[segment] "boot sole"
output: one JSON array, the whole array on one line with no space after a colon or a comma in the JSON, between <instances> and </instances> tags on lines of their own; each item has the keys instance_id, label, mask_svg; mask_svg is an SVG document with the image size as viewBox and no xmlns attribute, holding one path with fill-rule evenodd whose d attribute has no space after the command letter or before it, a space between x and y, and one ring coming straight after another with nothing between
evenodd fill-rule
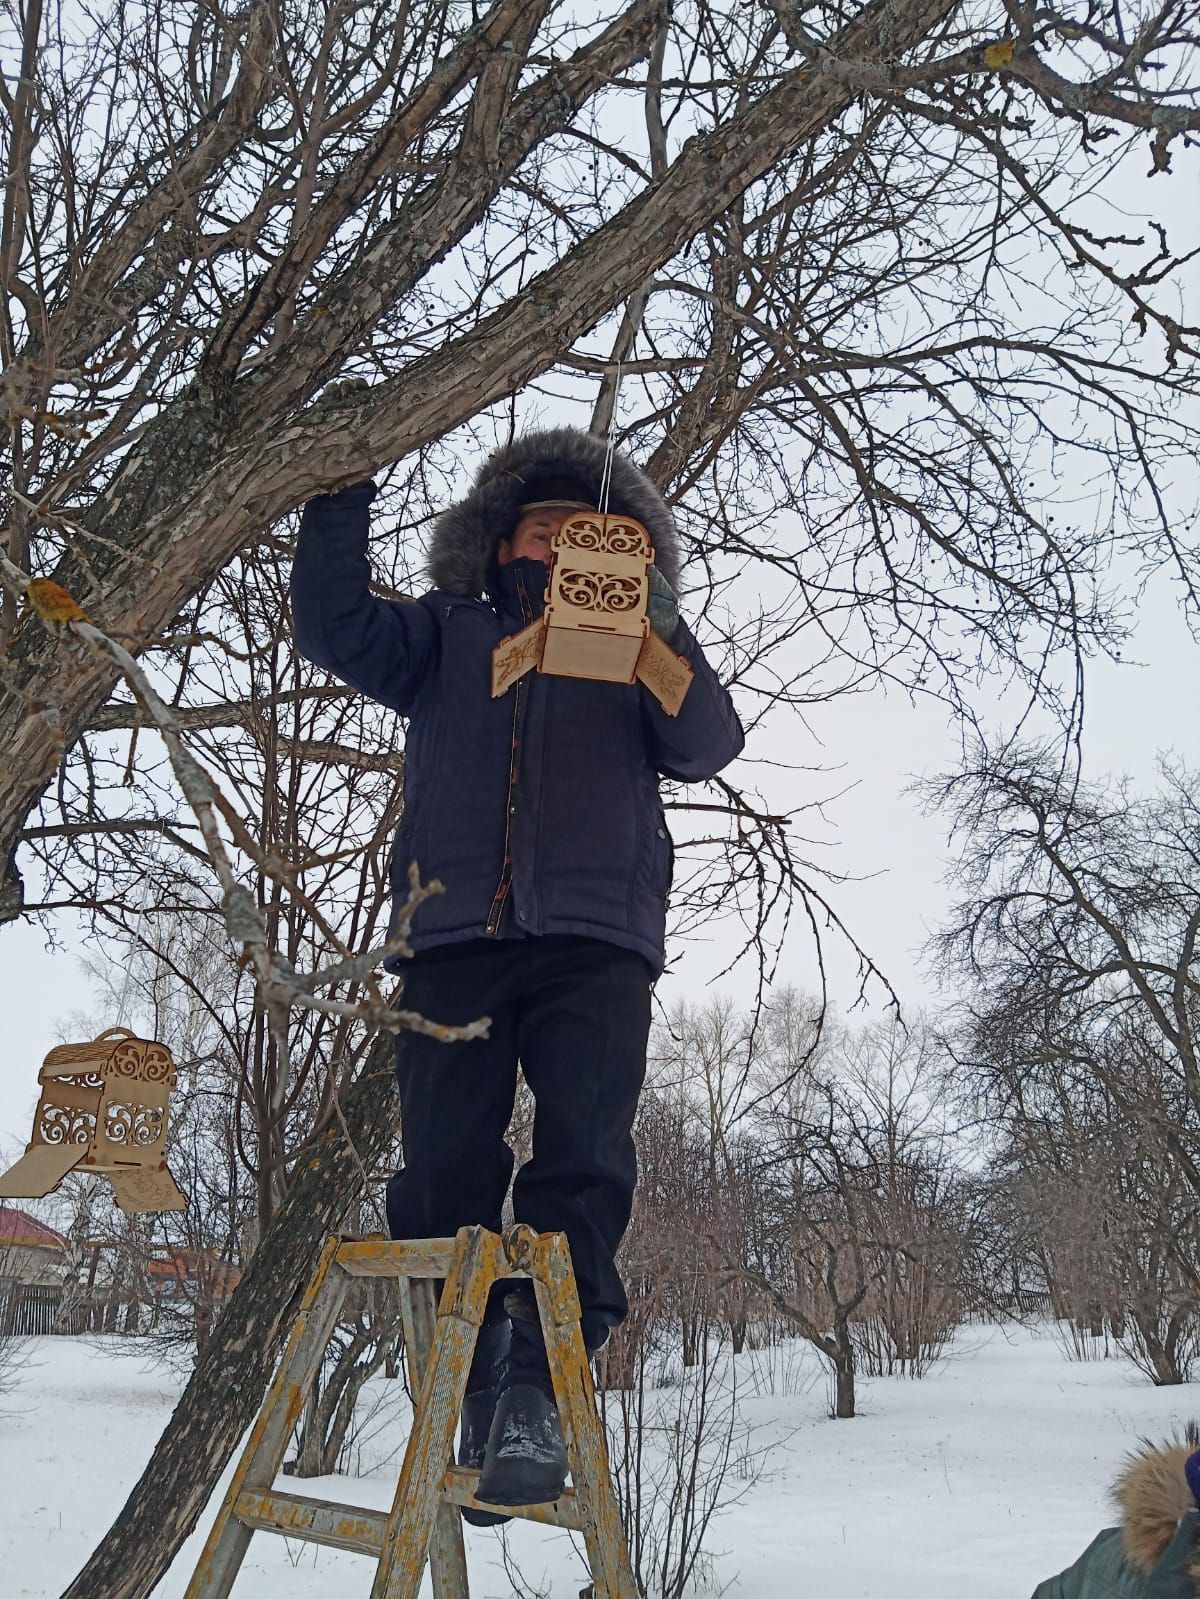
<instances>
[{"instance_id":1,"label":"boot sole","mask_svg":"<svg viewBox=\"0 0 1200 1599\"><path fill-rule=\"evenodd\" d=\"M496 1514L474 1509L470 1507L460 1506L460 1512L464 1521L477 1528L488 1528L505 1524L513 1519L510 1515Z\"/></svg>"}]
</instances>

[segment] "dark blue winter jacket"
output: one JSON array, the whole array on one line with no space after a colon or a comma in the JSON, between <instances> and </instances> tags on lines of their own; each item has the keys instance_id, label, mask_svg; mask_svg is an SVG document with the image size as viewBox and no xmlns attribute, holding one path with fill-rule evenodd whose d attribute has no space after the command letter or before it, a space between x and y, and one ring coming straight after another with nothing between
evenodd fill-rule
<instances>
[{"instance_id":1,"label":"dark blue winter jacket","mask_svg":"<svg viewBox=\"0 0 1200 1599\"><path fill-rule=\"evenodd\" d=\"M474 496L494 532L465 516L481 560L463 562L464 505L443 517L431 559L431 570L472 589L490 580L491 595L437 588L414 602L392 602L370 595L367 541L372 484L315 499L304 509L292 580L295 636L304 656L410 720L405 752L405 804L391 863L392 892L404 901L409 863L416 861L423 881L440 878L446 892L424 903L414 921L412 943L416 951L483 936L514 937L554 933L593 936L639 952L658 974L663 967L666 899L672 876L672 846L659 794L659 775L688 782L713 776L740 753L745 736L730 700L683 623L672 642L696 673L678 718L669 717L640 683L629 686L531 673L495 700L490 691L492 653L499 640L519 630L544 608L545 569L538 561L520 560L483 572L506 525L477 484ZM673 545L665 569L677 577Z\"/></svg>"}]
</instances>

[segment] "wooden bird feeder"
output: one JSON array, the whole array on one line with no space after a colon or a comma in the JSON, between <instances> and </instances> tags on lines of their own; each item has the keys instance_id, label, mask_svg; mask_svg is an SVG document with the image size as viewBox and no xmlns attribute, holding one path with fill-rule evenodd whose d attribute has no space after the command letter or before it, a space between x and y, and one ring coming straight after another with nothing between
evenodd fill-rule
<instances>
[{"instance_id":1,"label":"wooden bird feeder","mask_svg":"<svg viewBox=\"0 0 1200 1599\"><path fill-rule=\"evenodd\" d=\"M552 541L553 559L549 574L544 615L517 634L501 642L494 651L492 693L497 697L533 667L547 674L629 684L641 679L670 715L677 715L692 679L692 668L654 633L648 622L649 570L656 557L646 528L633 518L583 510L567 517Z\"/></svg>"},{"instance_id":2,"label":"wooden bird feeder","mask_svg":"<svg viewBox=\"0 0 1200 1599\"><path fill-rule=\"evenodd\" d=\"M171 1053L163 1044L138 1038L124 1028L112 1028L90 1043L60 1045L49 1052L38 1076L41 1089L31 1140L24 1154L0 1179L0 1198L39 1198L55 1190L70 1171L93 1171L109 1177L118 1206L127 1214L181 1210L187 1202L167 1167L165 1155L169 1100L177 1078Z\"/></svg>"}]
</instances>

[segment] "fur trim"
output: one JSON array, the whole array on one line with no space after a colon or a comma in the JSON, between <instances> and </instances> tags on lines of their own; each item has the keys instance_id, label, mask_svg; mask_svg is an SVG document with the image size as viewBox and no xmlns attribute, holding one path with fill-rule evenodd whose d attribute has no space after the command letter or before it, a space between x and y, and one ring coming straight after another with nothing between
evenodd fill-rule
<instances>
[{"instance_id":1,"label":"fur trim","mask_svg":"<svg viewBox=\"0 0 1200 1599\"><path fill-rule=\"evenodd\" d=\"M561 469L591 485L598 502L607 446L605 439L570 428L561 428L525 435L492 454L477 474L471 492L439 517L432 536L427 567L435 588L453 593L481 596L487 586L488 573L500 538L513 530L524 474L532 466ZM672 512L657 487L622 454L613 455L609 508L635 518L647 527L656 553L656 564L673 588L679 587L681 560L679 540Z\"/></svg>"},{"instance_id":2,"label":"fur trim","mask_svg":"<svg viewBox=\"0 0 1200 1599\"><path fill-rule=\"evenodd\" d=\"M1130 1455L1110 1493L1121 1513L1125 1554L1130 1563L1145 1573L1152 1570L1175 1534L1182 1516L1198 1508L1184 1471L1187 1459L1200 1445L1200 1428L1192 1421L1185 1428L1182 1442L1177 1438L1164 1446L1143 1441L1140 1448Z\"/></svg>"}]
</instances>

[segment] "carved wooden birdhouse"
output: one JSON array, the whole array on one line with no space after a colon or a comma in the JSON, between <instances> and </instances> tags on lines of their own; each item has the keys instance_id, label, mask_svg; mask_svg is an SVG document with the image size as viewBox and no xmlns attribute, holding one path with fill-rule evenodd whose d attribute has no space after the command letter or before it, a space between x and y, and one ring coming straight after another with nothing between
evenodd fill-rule
<instances>
[{"instance_id":1,"label":"carved wooden birdhouse","mask_svg":"<svg viewBox=\"0 0 1200 1599\"><path fill-rule=\"evenodd\" d=\"M124 1028L113 1028L89 1043L60 1045L49 1052L38 1076L41 1089L31 1140L24 1154L0 1179L0 1198L41 1197L55 1189L70 1171L94 1171L110 1178L118 1206L127 1214L184 1209L186 1200L168 1169L165 1156L170 1094L177 1080L172 1056L163 1044L138 1038Z\"/></svg>"},{"instance_id":2,"label":"carved wooden birdhouse","mask_svg":"<svg viewBox=\"0 0 1200 1599\"><path fill-rule=\"evenodd\" d=\"M629 516L577 510L565 519L552 542L553 558L549 573L544 616L496 647L493 662L493 696L501 693L533 667L547 674L629 684L641 678L672 716L677 714L692 679L691 667L656 636L648 622L649 572L656 556L646 527Z\"/></svg>"},{"instance_id":3,"label":"carved wooden birdhouse","mask_svg":"<svg viewBox=\"0 0 1200 1599\"><path fill-rule=\"evenodd\" d=\"M554 560L550 570L545 617L546 635L540 669L549 674L632 683L649 628L647 617L648 573L655 556L647 529L631 518L577 511L569 516L553 539Z\"/></svg>"}]
</instances>

